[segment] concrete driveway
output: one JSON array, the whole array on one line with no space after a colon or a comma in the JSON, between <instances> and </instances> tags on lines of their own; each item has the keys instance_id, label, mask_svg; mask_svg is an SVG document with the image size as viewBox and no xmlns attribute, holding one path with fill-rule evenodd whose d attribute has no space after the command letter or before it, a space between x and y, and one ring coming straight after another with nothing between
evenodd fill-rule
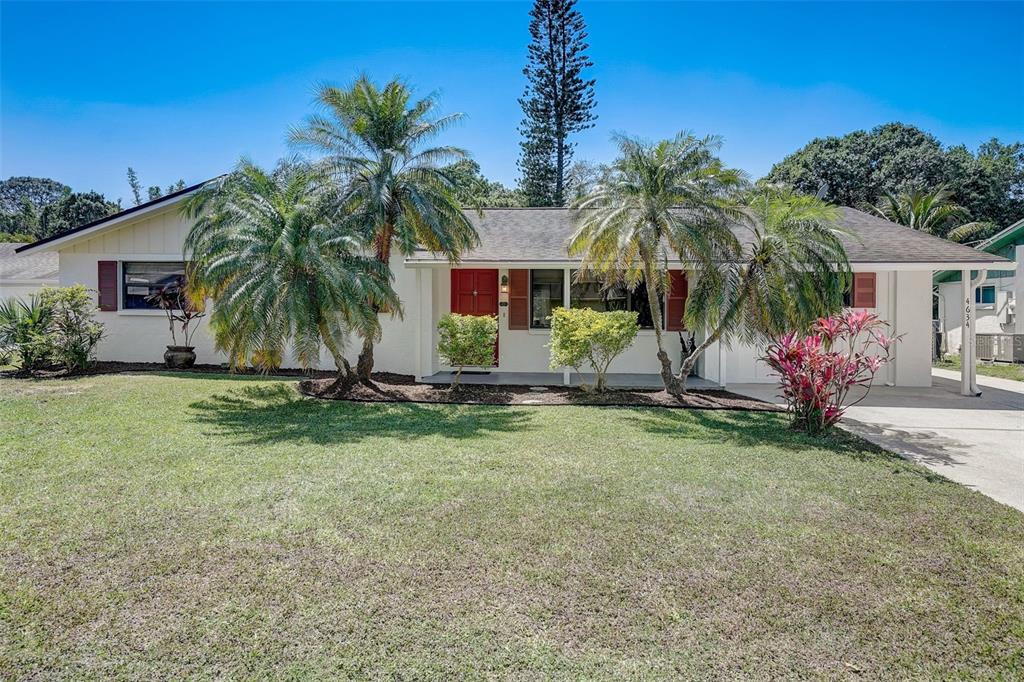
<instances>
[{"instance_id":1,"label":"concrete driveway","mask_svg":"<svg viewBox=\"0 0 1024 682\"><path fill-rule=\"evenodd\" d=\"M978 382L984 394L976 399L959 395L959 374L935 369L932 388L875 387L865 401L850 409L843 421L843 427L886 449L900 454L952 480L976 489L996 500L1024 511L1024 383L979 376ZM776 386L761 384L730 384L727 390L778 403Z\"/></svg>"}]
</instances>

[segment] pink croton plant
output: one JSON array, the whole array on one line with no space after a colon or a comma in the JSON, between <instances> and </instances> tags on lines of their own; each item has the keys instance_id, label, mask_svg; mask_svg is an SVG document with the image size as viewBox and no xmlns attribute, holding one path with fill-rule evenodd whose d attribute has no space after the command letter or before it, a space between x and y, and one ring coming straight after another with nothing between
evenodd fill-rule
<instances>
[{"instance_id":1,"label":"pink croton plant","mask_svg":"<svg viewBox=\"0 0 1024 682\"><path fill-rule=\"evenodd\" d=\"M887 325L874 314L861 310L853 310L815 321L808 334L788 333L769 345L763 359L780 377L782 394L794 419L794 427L815 434L823 432L840 420L847 409L865 399L879 370L889 362L891 350L900 339L886 334ZM855 400L847 402L855 388L859 389Z\"/></svg>"}]
</instances>

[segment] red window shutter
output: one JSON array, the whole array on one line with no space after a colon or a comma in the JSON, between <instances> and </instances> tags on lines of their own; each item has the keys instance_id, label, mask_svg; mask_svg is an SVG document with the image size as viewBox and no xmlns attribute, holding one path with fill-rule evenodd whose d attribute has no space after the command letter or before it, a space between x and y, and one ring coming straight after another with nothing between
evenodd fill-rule
<instances>
[{"instance_id":1,"label":"red window shutter","mask_svg":"<svg viewBox=\"0 0 1024 682\"><path fill-rule=\"evenodd\" d=\"M683 319L685 312L685 306L688 293L688 284L685 271L671 270L669 274L669 290L666 302L666 331L685 331L685 326Z\"/></svg>"},{"instance_id":2,"label":"red window shutter","mask_svg":"<svg viewBox=\"0 0 1024 682\"><path fill-rule=\"evenodd\" d=\"M98 297L99 309L102 311L116 311L118 308L118 292L117 271L118 273L117 261L98 261Z\"/></svg>"},{"instance_id":3,"label":"red window shutter","mask_svg":"<svg viewBox=\"0 0 1024 682\"><path fill-rule=\"evenodd\" d=\"M853 290L852 303L854 308L872 308L876 307L876 273L854 273L853 280Z\"/></svg>"},{"instance_id":4,"label":"red window shutter","mask_svg":"<svg viewBox=\"0 0 1024 682\"><path fill-rule=\"evenodd\" d=\"M514 269L508 271L509 279L509 330L525 330L529 328L529 271L525 269Z\"/></svg>"}]
</instances>

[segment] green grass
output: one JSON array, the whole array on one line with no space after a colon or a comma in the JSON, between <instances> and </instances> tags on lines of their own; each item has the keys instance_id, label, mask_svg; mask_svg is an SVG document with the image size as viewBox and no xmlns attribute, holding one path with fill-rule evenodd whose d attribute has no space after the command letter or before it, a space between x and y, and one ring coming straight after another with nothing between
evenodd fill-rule
<instances>
[{"instance_id":1,"label":"green grass","mask_svg":"<svg viewBox=\"0 0 1024 682\"><path fill-rule=\"evenodd\" d=\"M976 364L978 374L993 377L1020 381L1024 381L1024 365L1020 364L996 363L986 363L980 362ZM960 356L947 356L947 358L933 363L934 367L951 370L960 371L961 367Z\"/></svg>"},{"instance_id":2,"label":"green grass","mask_svg":"<svg viewBox=\"0 0 1024 682\"><path fill-rule=\"evenodd\" d=\"M845 435L821 442L789 432L780 414L578 407L485 407L326 403L298 397L291 381L197 375L145 375L41 381L0 380L0 678L126 679L403 677L632 678L714 677L1021 678L1024 669L1024 515Z\"/></svg>"}]
</instances>

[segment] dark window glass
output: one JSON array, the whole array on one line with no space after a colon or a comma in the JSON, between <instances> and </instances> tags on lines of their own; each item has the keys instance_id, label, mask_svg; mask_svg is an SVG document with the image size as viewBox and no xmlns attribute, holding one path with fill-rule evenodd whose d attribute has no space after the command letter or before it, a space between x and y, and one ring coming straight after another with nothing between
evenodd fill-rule
<instances>
[{"instance_id":1,"label":"dark window glass","mask_svg":"<svg viewBox=\"0 0 1024 682\"><path fill-rule=\"evenodd\" d=\"M159 306L146 300L150 296L158 292L164 287L178 285L184 283L184 263L180 262L122 262L124 309L159 309Z\"/></svg>"},{"instance_id":2,"label":"dark window glass","mask_svg":"<svg viewBox=\"0 0 1024 682\"><path fill-rule=\"evenodd\" d=\"M550 316L554 308L564 306L563 293L564 271L560 269L539 269L530 271L531 292L530 299L530 328L550 328Z\"/></svg>"},{"instance_id":3,"label":"dark window glass","mask_svg":"<svg viewBox=\"0 0 1024 682\"><path fill-rule=\"evenodd\" d=\"M990 305L995 304L996 295L994 286L983 286L975 289L975 299L976 303Z\"/></svg>"},{"instance_id":4,"label":"dark window glass","mask_svg":"<svg viewBox=\"0 0 1024 682\"><path fill-rule=\"evenodd\" d=\"M583 307L590 308L600 312L618 310L638 312L638 324L644 329L654 329L645 282L643 280L631 291L619 284L603 289L600 281L592 279L577 281L574 272L574 280L571 285L570 294L571 308ZM659 301L664 316L664 299Z\"/></svg>"}]
</instances>

